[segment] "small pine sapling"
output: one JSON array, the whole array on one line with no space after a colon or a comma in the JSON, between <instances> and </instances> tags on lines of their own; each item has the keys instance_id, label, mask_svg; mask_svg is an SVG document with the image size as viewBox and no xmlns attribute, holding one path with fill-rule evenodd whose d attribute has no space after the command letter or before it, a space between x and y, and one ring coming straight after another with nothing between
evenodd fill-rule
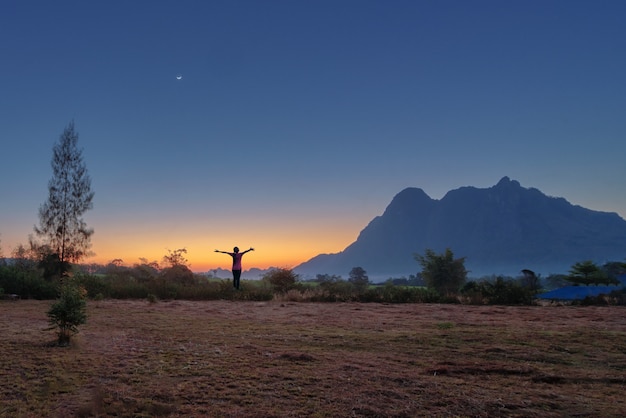
<instances>
[{"instance_id":1,"label":"small pine sapling","mask_svg":"<svg viewBox=\"0 0 626 418\"><path fill-rule=\"evenodd\" d=\"M71 336L78 332L78 326L86 323L87 316L86 311L86 290L82 287L68 279L61 286L60 295L59 299L53 304L47 314L49 318L51 329L57 329L58 343L61 347L69 345Z\"/></svg>"}]
</instances>

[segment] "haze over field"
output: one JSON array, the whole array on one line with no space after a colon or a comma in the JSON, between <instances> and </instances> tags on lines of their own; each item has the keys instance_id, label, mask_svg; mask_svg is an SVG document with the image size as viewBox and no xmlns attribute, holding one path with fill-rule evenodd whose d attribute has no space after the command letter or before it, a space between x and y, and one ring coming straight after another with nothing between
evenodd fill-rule
<instances>
[{"instance_id":1,"label":"haze over field","mask_svg":"<svg viewBox=\"0 0 626 418\"><path fill-rule=\"evenodd\" d=\"M405 187L420 187L434 200L461 186L489 187L506 175L552 196L562 196L573 204L626 217L625 180L626 54L626 2L554 1L541 2L459 1L233 1L204 2L159 0L127 2L7 2L0 17L1 149L0 247L6 257L17 244L27 242L47 193L52 145L73 118L95 193L94 208L84 218L95 231L92 241L95 256L84 261L106 263L119 257L130 265L142 258L159 261L168 251L185 247L194 272L229 266L228 258L212 250L255 247L244 259L244 267L293 267L321 253L338 253L355 240L360 232Z\"/></svg>"}]
</instances>

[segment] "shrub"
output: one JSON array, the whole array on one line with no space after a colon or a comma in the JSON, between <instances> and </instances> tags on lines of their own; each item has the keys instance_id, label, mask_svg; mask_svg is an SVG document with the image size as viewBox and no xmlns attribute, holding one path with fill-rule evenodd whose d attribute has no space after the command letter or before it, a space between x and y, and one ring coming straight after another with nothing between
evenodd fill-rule
<instances>
[{"instance_id":1,"label":"shrub","mask_svg":"<svg viewBox=\"0 0 626 418\"><path fill-rule=\"evenodd\" d=\"M183 265L174 265L174 266L166 268L161 271L160 275L164 280L179 284L186 285L191 285L195 284L195 278L193 273L187 266Z\"/></svg>"},{"instance_id":2,"label":"shrub","mask_svg":"<svg viewBox=\"0 0 626 418\"><path fill-rule=\"evenodd\" d=\"M274 268L264 275L262 280L269 283L275 292L280 293L284 293L291 289L295 288L298 275L293 272L293 270L284 268Z\"/></svg>"},{"instance_id":3,"label":"shrub","mask_svg":"<svg viewBox=\"0 0 626 418\"><path fill-rule=\"evenodd\" d=\"M99 295L100 300L110 296L111 290L111 284L109 280L105 277L89 274L83 273L79 273L74 276L74 280L81 286L85 289L89 298L94 299Z\"/></svg>"},{"instance_id":4,"label":"shrub","mask_svg":"<svg viewBox=\"0 0 626 418\"><path fill-rule=\"evenodd\" d=\"M390 303L432 303L439 302L441 298L435 290L421 287L407 286L394 286L390 284L385 284L384 286L376 289L377 292L381 294L381 302Z\"/></svg>"},{"instance_id":5,"label":"shrub","mask_svg":"<svg viewBox=\"0 0 626 418\"><path fill-rule=\"evenodd\" d=\"M110 297L116 299L145 299L149 293L146 283L140 283L135 280L117 276L110 278Z\"/></svg>"},{"instance_id":6,"label":"shrub","mask_svg":"<svg viewBox=\"0 0 626 418\"><path fill-rule=\"evenodd\" d=\"M68 278L65 283L61 286L60 297L51 307L47 314L50 319L51 328L57 328L58 344L62 346L69 345L70 339L72 335L78 332L78 326L84 324L87 318L86 309L86 291L75 282Z\"/></svg>"},{"instance_id":7,"label":"shrub","mask_svg":"<svg viewBox=\"0 0 626 418\"><path fill-rule=\"evenodd\" d=\"M572 301L572 305L585 306L608 306L612 305L619 306L626 306L626 288L621 290L613 290L609 295L602 294L595 296L588 296L581 300Z\"/></svg>"},{"instance_id":8,"label":"shrub","mask_svg":"<svg viewBox=\"0 0 626 418\"><path fill-rule=\"evenodd\" d=\"M610 296L612 299L615 305L624 306L626 306L626 288L621 289L623 290L616 290L612 292L611 292Z\"/></svg>"},{"instance_id":9,"label":"shrub","mask_svg":"<svg viewBox=\"0 0 626 418\"><path fill-rule=\"evenodd\" d=\"M479 282L467 282L460 291L466 303L475 304L516 305L531 305L533 302L533 290L513 280L506 280L502 277L497 277L493 283L487 280L483 280Z\"/></svg>"},{"instance_id":10,"label":"shrub","mask_svg":"<svg viewBox=\"0 0 626 418\"><path fill-rule=\"evenodd\" d=\"M162 277L154 279L147 283L147 286L150 292L155 294L158 298L164 300L177 298L183 285L177 283L171 282Z\"/></svg>"},{"instance_id":11,"label":"shrub","mask_svg":"<svg viewBox=\"0 0 626 418\"><path fill-rule=\"evenodd\" d=\"M47 281L41 276L41 272L31 269L25 268L21 268L17 266L2 266L0 269L0 285L6 294L17 294L23 299L55 299L58 294L58 282Z\"/></svg>"},{"instance_id":12,"label":"shrub","mask_svg":"<svg viewBox=\"0 0 626 418\"><path fill-rule=\"evenodd\" d=\"M327 295L325 291L319 287L302 286L302 287L295 289L295 288L290 290L285 293L279 294L274 295L273 299L277 301L290 302L303 302L324 301L324 299Z\"/></svg>"},{"instance_id":13,"label":"shrub","mask_svg":"<svg viewBox=\"0 0 626 418\"><path fill-rule=\"evenodd\" d=\"M342 280L334 280L332 281L325 281L320 283L319 288L323 291L316 295L313 301L328 302L343 302L353 300L353 296L355 292L354 286L352 283Z\"/></svg>"}]
</instances>

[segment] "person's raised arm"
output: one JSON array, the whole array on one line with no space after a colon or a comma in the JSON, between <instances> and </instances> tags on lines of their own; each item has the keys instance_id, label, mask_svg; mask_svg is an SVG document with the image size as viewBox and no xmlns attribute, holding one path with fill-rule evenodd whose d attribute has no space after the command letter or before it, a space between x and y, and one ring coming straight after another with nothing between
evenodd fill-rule
<instances>
[{"instance_id":1,"label":"person's raised arm","mask_svg":"<svg viewBox=\"0 0 626 418\"><path fill-rule=\"evenodd\" d=\"M219 253L223 253L228 254L228 252L222 251L215 249L215 252Z\"/></svg>"},{"instance_id":2,"label":"person's raised arm","mask_svg":"<svg viewBox=\"0 0 626 418\"><path fill-rule=\"evenodd\" d=\"M254 248L250 247L249 249L242 252L242 254L246 253L250 251L254 251Z\"/></svg>"}]
</instances>

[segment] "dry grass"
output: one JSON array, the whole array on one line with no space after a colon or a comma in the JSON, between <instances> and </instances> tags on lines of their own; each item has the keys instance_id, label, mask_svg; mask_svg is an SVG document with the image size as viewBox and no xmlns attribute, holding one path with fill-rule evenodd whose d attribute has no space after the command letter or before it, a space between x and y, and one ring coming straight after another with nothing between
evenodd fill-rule
<instances>
[{"instance_id":1,"label":"dry grass","mask_svg":"<svg viewBox=\"0 0 626 418\"><path fill-rule=\"evenodd\" d=\"M450 305L321 304L284 302L157 302L112 300L88 303L89 319L68 349L50 346L56 335L46 330L49 301L0 302L0 417L129 416L312 417L399 417L428 416L493 417L570 416L605 417L626 415L626 309L617 307L485 307Z\"/></svg>"}]
</instances>

